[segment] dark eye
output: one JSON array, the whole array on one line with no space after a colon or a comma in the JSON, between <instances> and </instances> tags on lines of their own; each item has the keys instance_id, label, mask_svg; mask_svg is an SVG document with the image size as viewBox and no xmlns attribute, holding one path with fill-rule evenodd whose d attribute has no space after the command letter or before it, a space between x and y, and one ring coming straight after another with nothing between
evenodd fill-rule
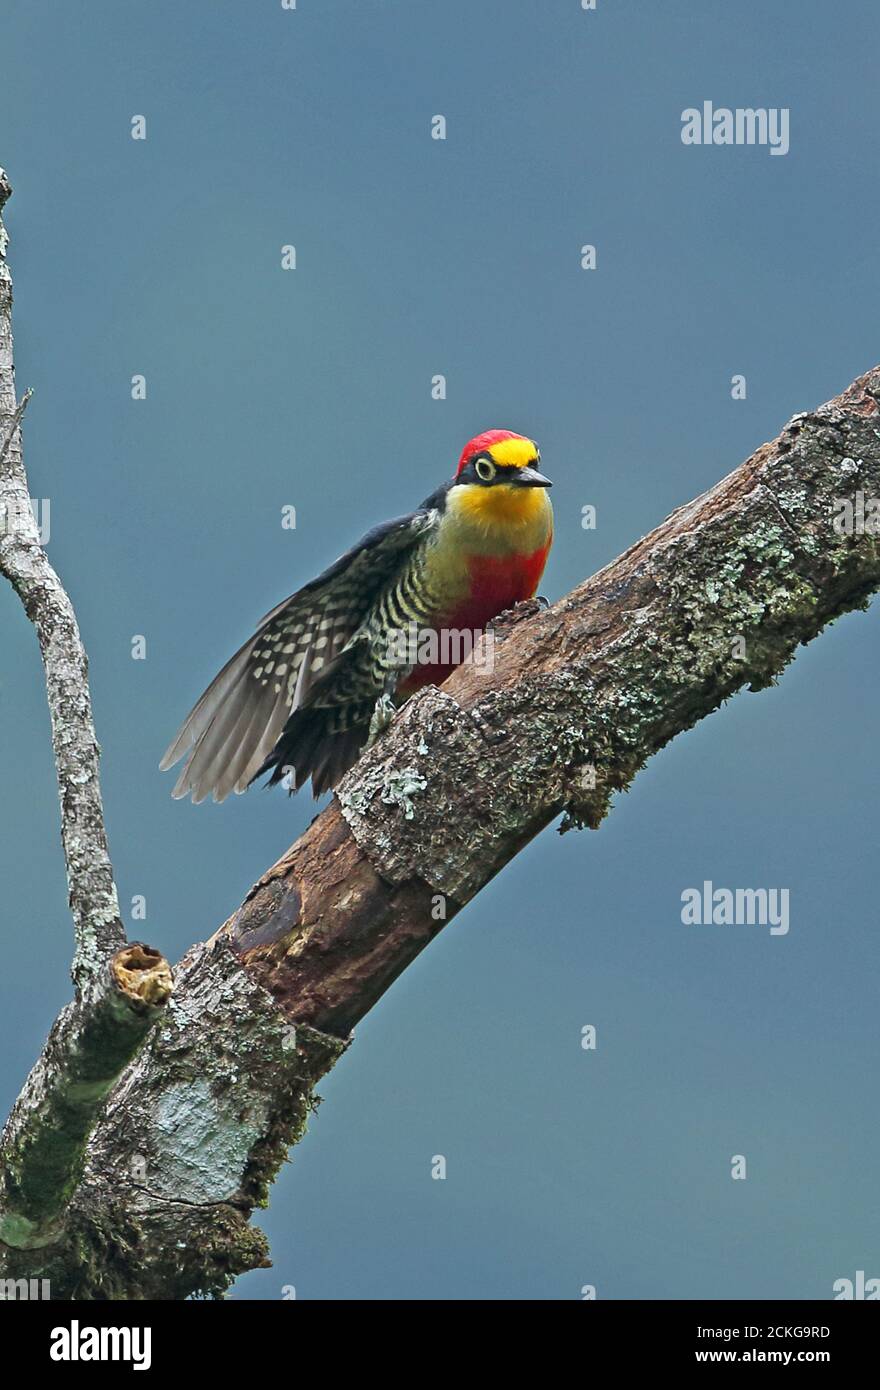
<instances>
[{"instance_id":1,"label":"dark eye","mask_svg":"<svg viewBox=\"0 0 880 1390\"><path fill-rule=\"evenodd\" d=\"M495 477L496 471L495 465L488 458L478 458L475 463L475 471L480 481L489 482Z\"/></svg>"}]
</instances>

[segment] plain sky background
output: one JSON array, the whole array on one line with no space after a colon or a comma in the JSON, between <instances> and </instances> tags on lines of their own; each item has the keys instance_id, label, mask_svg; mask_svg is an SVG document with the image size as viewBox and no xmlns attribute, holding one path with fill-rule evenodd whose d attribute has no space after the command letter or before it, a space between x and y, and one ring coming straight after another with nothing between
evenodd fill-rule
<instances>
[{"instance_id":1,"label":"plain sky background","mask_svg":"<svg viewBox=\"0 0 880 1390\"><path fill-rule=\"evenodd\" d=\"M496 425L534 435L554 484L558 539L541 589L553 600L736 465L796 412L824 401L878 361L878 10L873 0L611 2L585 13L576 0L301 0L293 13L274 0L3 0L0 156L16 191L7 211L15 285L18 388L34 387L24 433L32 496L51 498L51 557L73 594L89 652L110 836L123 906L145 894L148 919L129 928L173 957L212 932L315 814L312 802L255 790L220 807L173 802L157 760L192 701L261 615L377 521L410 509L449 474L467 437ZM800 654L774 690L741 695L652 760L597 833L543 834L431 945L358 1028L355 1044L320 1088L325 1101L262 1215L275 1265L241 1279L232 1296L276 1300L290 1283L304 1299L577 1299L587 1283L603 1298L830 1298L835 1278L880 1275L877 1187L878 613L846 617ZM36 642L13 593L0 591L0 752L3 764L0 1109L5 1113L65 999L71 942L45 698ZM680 113L707 98L717 105L790 107L790 150L683 147ZM792 930L681 925L681 891L706 879L727 887L789 887ZM731 1181L731 1155L747 1156L748 1181ZM580 269L582 244L597 245L597 271ZM147 400L131 401L132 374L147 376ZM431 400L432 374L447 375L447 400ZM130 139L132 115L146 115L148 140ZM446 142L429 138L432 115L447 117ZM731 376L746 375L747 400L731 400ZM297 270L281 270L282 245L296 245ZM598 1028L597 1051L581 1050L583 1025ZM586 503L599 509L595 533L580 527ZM434 1154L447 1157L448 1179L431 1180ZM130 658L134 635L146 636L147 660ZM296 531L280 526L286 504L297 507Z\"/></svg>"}]
</instances>

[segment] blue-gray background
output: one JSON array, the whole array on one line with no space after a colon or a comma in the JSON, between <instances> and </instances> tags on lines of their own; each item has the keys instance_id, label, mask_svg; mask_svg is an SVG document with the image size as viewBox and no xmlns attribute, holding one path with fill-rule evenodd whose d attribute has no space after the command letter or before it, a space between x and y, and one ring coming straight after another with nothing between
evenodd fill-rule
<instances>
[{"instance_id":1,"label":"blue-gray background","mask_svg":"<svg viewBox=\"0 0 880 1390\"><path fill-rule=\"evenodd\" d=\"M534 434L554 482L558 537L542 589L555 598L733 467L795 412L829 398L877 360L877 6L869 1L611 3L585 13L576 0L304 0L290 13L276 0L4 1L0 157L10 172L19 387L35 387L25 435L32 496L51 498L51 557L71 588L88 645L111 839L124 907L143 893L149 917L130 928L175 956L218 925L313 815L312 803L257 791L219 807L173 803L156 761L190 703L259 616L376 521L410 508L449 473L466 438L495 424ZM276 1266L240 1280L236 1296L273 1299L290 1283L302 1298L577 1298L588 1283L604 1298L830 1297L835 1278L880 1274L876 1186L877 612L845 618L802 653L774 690L738 699L652 760L597 834L542 835L418 960L359 1028L355 1046L321 1087L326 1100L263 1216ZM70 939L45 701L35 639L11 592L0 592L3 972L0 984L0 1108L5 1112L67 993ZM718 105L790 107L791 152L682 146L680 113L706 98ZM681 926L680 893L708 878L724 886L789 886L792 931ZM748 1181L730 1180L731 1154L748 1157ZM581 244L598 246L598 270L580 269ZM448 376L448 400L431 400L432 374ZM130 400L132 374L146 374L147 401ZM148 140L130 139L132 115L147 116ZM598 506L598 530L580 528L584 504ZM447 1156L447 1181L431 1180L432 1155ZM748 399L731 400L730 378L746 375ZM597 1052L579 1046L586 1023L598 1027ZM436 113L449 122L446 142L429 138ZM147 660L130 659L133 635L147 637ZM297 246L297 270L279 268L286 243ZM297 530L281 529L283 505L297 507Z\"/></svg>"}]
</instances>

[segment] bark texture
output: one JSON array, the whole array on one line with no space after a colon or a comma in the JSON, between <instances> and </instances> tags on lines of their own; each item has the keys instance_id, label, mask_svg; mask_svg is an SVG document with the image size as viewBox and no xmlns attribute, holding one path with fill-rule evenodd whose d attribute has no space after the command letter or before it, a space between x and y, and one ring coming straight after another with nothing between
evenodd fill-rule
<instances>
[{"instance_id":1,"label":"bark texture","mask_svg":"<svg viewBox=\"0 0 880 1390\"><path fill-rule=\"evenodd\" d=\"M880 367L826 405L795 417L773 442L547 611L525 604L496 624L493 674L478 664L462 667L439 689L427 688L416 695L342 783L332 804L255 887L211 941L188 952L164 1016L116 1085L89 1140L83 1174L54 1241L37 1249L6 1249L6 1273L50 1278L54 1297L180 1298L193 1294L221 1295L237 1274L266 1262L266 1241L249 1221L315 1105L314 1086L346 1047L350 1030L422 948L541 829L560 816L563 828L597 825L649 756L744 687L757 691L773 682L798 648L846 610L863 607L880 584L880 541L869 526L835 527L841 498L880 497Z\"/></svg>"}]
</instances>

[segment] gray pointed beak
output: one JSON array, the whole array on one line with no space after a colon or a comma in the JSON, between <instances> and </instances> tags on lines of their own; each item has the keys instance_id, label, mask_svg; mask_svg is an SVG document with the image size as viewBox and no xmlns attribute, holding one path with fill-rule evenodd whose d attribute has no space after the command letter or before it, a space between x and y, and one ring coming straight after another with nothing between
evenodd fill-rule
<instances>
[{"instance_id":1,"label":"gray pointed beak","mask_svg":"<svg viewBox=\"0 0 880 1390\"><path fill-rule=\"evenodd\" d=\"M552 481L536 469L528 466L520 469L512 480L517 486L532 487L546 487L548 488L552 486Z\"/></svg>"}]
</instances>

